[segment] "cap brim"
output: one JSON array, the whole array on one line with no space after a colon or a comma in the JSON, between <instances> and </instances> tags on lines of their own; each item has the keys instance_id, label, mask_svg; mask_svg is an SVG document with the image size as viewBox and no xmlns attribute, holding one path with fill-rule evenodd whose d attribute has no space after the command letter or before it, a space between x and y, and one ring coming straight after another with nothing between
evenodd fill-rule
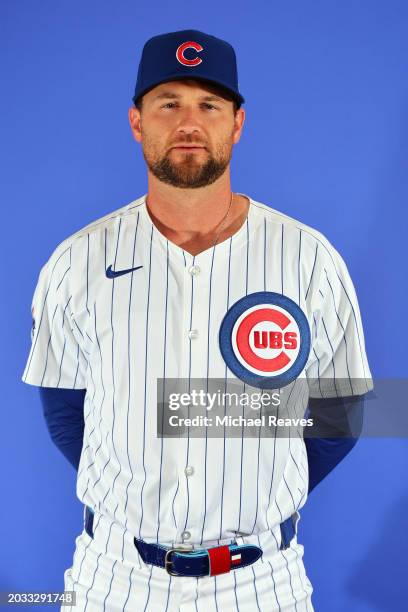
<instances>
[{"instance_id":1,"label":"cap brim","mask_svg":"<svg viewBox=\"0 0 408 612\"><path fill-rule=\"evenodd\" d=\"M222 82L213 78L204 75L194 76L187 74L182 74L178 73L171 75L164 79L149 85L142 89L141 91L134 95L132 99L135 104L137 99L142 96L155 87L163 83L178 80L200 80L208 83L217 85L221 87L230 93L232 97L236 99L240 104L244 103L245 101L244 97L237 91L233 90Z\"/></svg>"}]
</instances>

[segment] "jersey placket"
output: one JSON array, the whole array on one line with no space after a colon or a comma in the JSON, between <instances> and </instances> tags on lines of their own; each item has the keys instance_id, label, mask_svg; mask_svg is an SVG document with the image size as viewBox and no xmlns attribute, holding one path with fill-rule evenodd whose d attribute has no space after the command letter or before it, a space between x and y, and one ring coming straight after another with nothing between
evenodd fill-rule
<instances>
[{"instance_id":1,"label":"jersey placket","mask_svg":"<svg viewBox=\"0 0 408 612\"><path fill-rule=\"evenodd\" d=\"M183 316L180 363L180 376L183 380L181 388L188 393L195 387L195 379L203 379L206 373L205 366L207 351L207 324L209 277L212 253L212 249L208 249L196 256L184 251L185 263L183 274L183 301L182 316ZM190 434L192 428L187 426L181 428L183 432L180 439L180 451L178 455L178 466L179 488L176 501L176 509L177 528L176 541L185 544L199 541L201 534L200 526L202 521L204 510L204 465L203 458L205 439ZM180 411L180 416L190 418L197 414L197 409L190 410L190 406L184 406ZM205 413L205 409L200 407L200 414Z\"/></svg>"}]
</instances>

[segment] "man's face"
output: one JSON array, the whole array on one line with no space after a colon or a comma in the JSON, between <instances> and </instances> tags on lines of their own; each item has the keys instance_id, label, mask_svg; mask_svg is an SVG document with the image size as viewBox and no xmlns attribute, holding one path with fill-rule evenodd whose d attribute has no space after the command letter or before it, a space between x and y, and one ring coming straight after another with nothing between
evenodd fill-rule
<instances>
[{"instance_id":1,"label":"man's face","mask_svg":"<svg viewBox=\"0 0 408 612\"><path fill-rule=\"evenodd\" d=\"M241 107L234 115L233 102L225 99L217 88L200 81L188 80L160 84L144 95L142 109L129 108L129 119L135 139L142 144L143 155L151 173L162 182L181 188L197 188L211 184L224 173L231 159L233 145L239 140L245 114Z\"/></svg>"}]
</instances>

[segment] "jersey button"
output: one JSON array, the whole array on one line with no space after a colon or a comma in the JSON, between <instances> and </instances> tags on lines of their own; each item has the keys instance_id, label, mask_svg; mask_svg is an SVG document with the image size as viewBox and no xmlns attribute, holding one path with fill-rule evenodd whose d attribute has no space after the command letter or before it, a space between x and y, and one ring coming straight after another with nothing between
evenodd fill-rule
<instances>
[{"instance_id":1,"label":"jersey button","mask_svg":"<svg viewBox=\"0 0 408 612\"><path fill-rule=\"evenodd\" d=\"M194 276L195 275L199 274L200 270L200 267L197 265L193 265L189 267L189 273Z\"/></svg>"},{"instance_id":2,"label":"jersey button","mask_svg":"<svg viewBox=\"0 0 408 612\"><path fill-rule=\"evenodd\" d=\"M198 330L194 329L190 330L189 329L188 336L191 339L197 338L198 334Z\"/></svg>"},{"instance_id":3,"label":"jersey button","mask_svg":"<svg viewBox=\"0 0 408 612\"><path fill-rule=\"evenodd\" d=\"M182 535L181 533L183 539L189 539L191 537L191 533L188 531L184 531L183 533L182 531Z\"/></svg>"},{"instance_id":4,"label":"jersey button","mask_svg":"<svg viewBox=\"0 0 408 612\"><path fill-rule=\"evenodd\" d=\"M185 469L185 474L188 476L192 475L194 473L194 469L193 466L187 466Z\"/></svg>"}]
</instances>

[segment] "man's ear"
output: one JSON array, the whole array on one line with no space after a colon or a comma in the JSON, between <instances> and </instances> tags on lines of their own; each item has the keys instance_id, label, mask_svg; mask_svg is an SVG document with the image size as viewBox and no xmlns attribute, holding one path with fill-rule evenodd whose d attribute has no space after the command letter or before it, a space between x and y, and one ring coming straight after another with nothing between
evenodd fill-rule
<instances>
[{"instance_id":1,"label":"man's ear","mask_svg":"<svg viewBox=\"0 0 408 612\"><path fill-rule=\"evenodd\" d=\"M245 111L241 106L237 111L234 118L234 122L233 139L234 144L238 143L240 139L245 119Z\"/></svg>"},{"instance_id":2,"label":"man's ear","mask_svg":"<svg viewBox=\"0 0 408 612\"><path fill-rule=\"evenodd\" d=\"M140 143L142 139L141 128L141 113L139 109L135 107L130 107L128 113L129 122L132 133L136 141Z\"/></svg>"}]
</instances>

